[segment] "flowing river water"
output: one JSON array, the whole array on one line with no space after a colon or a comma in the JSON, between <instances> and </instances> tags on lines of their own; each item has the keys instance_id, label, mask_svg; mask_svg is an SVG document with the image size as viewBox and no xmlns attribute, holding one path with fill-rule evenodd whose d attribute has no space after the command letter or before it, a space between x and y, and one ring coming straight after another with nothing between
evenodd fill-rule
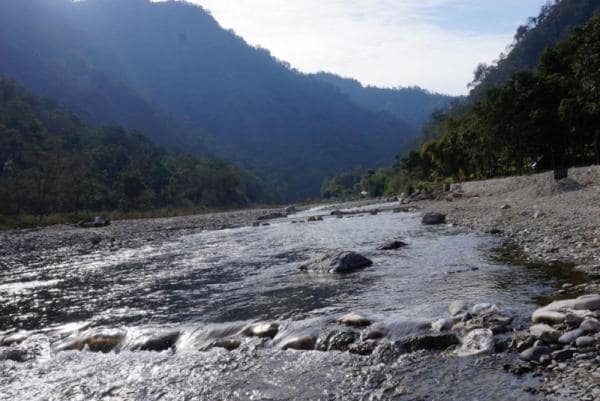
<instances>
[{"instance_id":1,"label":"flowing river water","mask_svg":"<svg viewBox=\"0 0 600 401\"><path fill-rule=\"evenodd\" d=\"M0 336L21 337L17 346L28 351L22 361L0 360L0 400L360 400L383 399L414 400L530 400L537 398L524 390L537 379L503 372L502 365L515 357L508 354L459 357L456 353L422 351L391 356L380 350L366 356L346 352L285 350L281 347L288 339L309 334L319 339L337 327L336 318L353 311L369 317L385 334L380 345L420 331L425 323L446 315L449 302L494 303L514 317L518 327L536 306L534 300L562 282L542 269L507 264L491 257L500 240L447 227L422 227L419 215L407 213L354 216L350 218L326 218L318 223L291 223L317 211L272 222L269 226L250 227L204 232L137 249L107 250L71 258L67 262L14 265L0 272ZM326 251L353 250L371 258L375 264L358 273L341 276L307 273L297 269L299 264ZM277 323L279 331L273 339L242 336L242 329L255 322ZM409 245L397 251L377 251L379 244L400 238ZM237 343L232 351L210 345L223 338ZM89 343L88 338L100 338L101 345Z\"/></svg>"}]
</instances>

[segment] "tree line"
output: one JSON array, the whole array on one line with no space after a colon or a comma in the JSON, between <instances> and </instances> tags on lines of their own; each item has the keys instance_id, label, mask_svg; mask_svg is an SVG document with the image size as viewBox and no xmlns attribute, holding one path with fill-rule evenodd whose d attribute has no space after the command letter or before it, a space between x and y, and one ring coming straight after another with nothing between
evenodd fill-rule
<instances>
[{"instance_id":1,"label":"tree line","mask_svg":"<svg viewBox=\"0 0 600 401\"><path fill-rule=\"evenodd\" d=\"M373 189L372 195L407 192L432 182L472 180L532 172L538 170L600 163L600 15L596 15L587 24L574 30L572 35L555 47L546 49L540 59L536 70L516 72L501 85L487 89L479 98L458 104L446 112L434 113L423 134L426 139L420 147L398 158L391 168L370 172L359 180L363 189L368 185Z\"/></svg>"},{"instance_id":2,"label":"tree line","mask_svg":"<svg viewBox=\"0 0 600 401\"><path fill-rule=\"evenodd\" d=\"M119 127L95 127L59 107L53 101L37 99L13 82L0 78L0 220L13 221L21 216L45 216L56 213L72 213L84 211L105 211L118 210L126 212L172 207L181 208L215 208L238 207L267 199L263 184L258 178L227 162L181 154L174 154L155 144L138 132L128 132Z\"/></svg>"}]
</instances>

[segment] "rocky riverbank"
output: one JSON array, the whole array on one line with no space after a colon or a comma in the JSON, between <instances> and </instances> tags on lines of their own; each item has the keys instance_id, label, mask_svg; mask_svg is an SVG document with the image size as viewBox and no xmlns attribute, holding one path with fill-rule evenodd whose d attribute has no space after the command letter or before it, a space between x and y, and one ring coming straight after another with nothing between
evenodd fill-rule
<instances>
[{"instance_id":1,"label":"rocky riverbank","mask_svg":"<svg viewBox=\"0 0 600 401\"><path fill-rule=\"evenodd\" d=\"M426 211L446 214L449 224L502 236L518 247L525 260L547 264L563 263L589 275L585 283L575 286L566 285L555 294L554 298L564 298L569 295L587 295L600 293L600 286L597 280L600 273L600 166L570 169L569 178L556 182L551 173L467 183L453 186L451 191L437 197L437 199L418 202ZM541 388L530 389L545 399L558 400L600 400L600 336L596 328L600 312L600 305L588 305L584 308L571 308L576 301L572 300L558 308L548 306L545 317L534 314L530 331L522 334L522 340L518 348L524 361L522 365L507 367L518 373L533 371L543 374L546 382Z\"/></svg>"}]
</instances>

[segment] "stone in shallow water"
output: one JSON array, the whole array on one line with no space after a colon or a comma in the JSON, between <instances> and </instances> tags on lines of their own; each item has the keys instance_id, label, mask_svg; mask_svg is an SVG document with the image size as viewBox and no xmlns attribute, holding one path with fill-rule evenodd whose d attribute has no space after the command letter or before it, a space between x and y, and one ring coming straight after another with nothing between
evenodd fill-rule
<instances>
[{"instance_id":1,"label":"stone in shallow water","mask_svg":"<svg viewBox=\"0 0 600 401\"><path fill-rule=\"evenodd\" d=\"M364 341L362 342L355 343L350 346L348 351L353 354L361 355L364 356L371 355L376 348L378 344L374 341Z\"/></svg>"},{"instance_id":2,"label":"stone in shallow water","mask_svg":"<svg viewBox=\"0 0 600 401\"><path fill-rule=\"evenodd\" d=\"M376 248L379 250L396 250L408 246L406 245L409 245L402 241L393 241Z\"/></svg>"},{"instance_id":3,"label":"stone in shallow water","mask_svg":"<svg viewBox=\"0 0 600 401\"><path fill-rule=\"evenodd\" d=\"M529 332L534 336L548 343L554 343L558 342L559 338L561 337L561 333L557 330L550 326L546 324L537 324L530 327Z\"/></svg>"},{"instance_id":4,"label":"stone in shallow water","mask_svg":"<svg viewBox=\"0 0 600 401\"><path fill-rule=\"evenodd\" d=\"M258 323L249 326L243 329L242 335L249 337L269 338L273 339L278 332L279 327L276 323Z\"/></svg>"},{"instance_id":5,"label":"stone in shallow water","mask_svg":"<svg viewBox=\"0 0 600 401\"><path fill-rule=\"evenodd\" d=\"M371 320L357 313L351 313L344 316L337 320L337 323L353 327L365 327L371 325Z\"/></svg>"},{"instance_id":6,"label":"stone in shallow water","mask_svg":"<svg viewBox=\"0 0 600 401\"><path fill-rule=\"evenodd\" d=\"M451 329L454 323L454 319L446 319L442 318L435 321L431 324L431 329L436 332L440 332L447 331Z\"/></svg>"},{"instance_id":7,"label":"stone in shallow water","mask_svg":"<svg viewBox=\"0 0 600 401\"><path fill-rule=\"evenodd\" d=\"M239 340L235 339L230 339L224 338L226 339L218 339L214 341L210 344L208 348L221 348L225 349L229 351L232 351L240 347L241 343Z\"/></svg>"},{"instance_id":8,"label":"stone in shallow water","mask_svg":"<svg viewBox=\"0 0 600 401\"><path fill-rule=\"evenodd\" d=\"M98 352L107 353L112 351L121 345L126 335L125 331L117 330L109 330L105 331L99 331L90 333L86 333L81 336L57 348L60 350L77 350L81 351L86 349L92 352Z\"/></svg>"},{"instance_id":9,"label":"stone in shallow water","mask_svg":"<svg viewBox=\"0 0 600 401\"><path fill-rule=\"evenodd\" d=\"M175 347L177 341L180 335L179 331L170 331L172 332L157 333L149 336L145 338L141 339L131 346L131 350L138 351L148 351L159 352L163 351L168 350Z\"/></svg>"},{"instance_id":10,"label":"stone in shallow water","mask_svg":"<svg viewBox=\"0 0 600 401\"><path fill-rule=\"evenodd\" d=\"M374 263L371 260L355 252L346 252L348 251L335 254L328 254L300 266L299 267L300 270L309 271L313 271L323 273L328 273L345 274L352 273L370 266Z\"/></svg>"},{"instance_id":11,"label":"stone in shallow water","mask_svg":"<svg viewBox=\"0 0 600 401\"><path fill-rule=\"evenodd\" d=\"M412 337L401 341L402 347L410 351L427 350L443 350L455 345L459 345L460 341L454 333L444 333L446 334L425 335Z\"/></svg>"},{"instance_id":12,"label":"stone in shallow water","mask_svg":"<svg viewBox=\"0 0 600 401\"><path fill-rule=\"evenodd\" d=\"M448 310L451 316L456 316L460 314L468 311L468 306L465 302L461 301L454 301L449 305Z\"/></svg>"},{"instance_id":13,"label":"stone in shallow water","mask_svg":"<svg viewBox=\"0 0 600 401\"><path fill-rule=\"evenodd\" d=\"M492 331L488 329L477 329L468 333L463 340L460 348L457 353L462 356L477 355L487 353L491 353L494 349L494 340Z\"/></svg>"},{"instance_id":14,"label":"stone in shallow water","mask_svg":"<svg viewBox=\"0 0 600 401\"><path fill-rule=\"evenodd\" d=\"M287 350L287 349L302 350L314 350L316 341L315 337L309 335L307 336L296 337L285 341L282 345L282 349Z\"/></svg>"},{"instance_id":15,"label":"stone in shallow water","mask_svg":"<svg viewBox=\"0 0 600 401\"><path fill-rule=\"evenodd\" d=\"M353 332L345 332L333 331L327 335L324 339L319 339L317 342L316 349L320 351L348 351L350 345L354 343L359 337L357 333Z\"/></svg>"}]
</instances>

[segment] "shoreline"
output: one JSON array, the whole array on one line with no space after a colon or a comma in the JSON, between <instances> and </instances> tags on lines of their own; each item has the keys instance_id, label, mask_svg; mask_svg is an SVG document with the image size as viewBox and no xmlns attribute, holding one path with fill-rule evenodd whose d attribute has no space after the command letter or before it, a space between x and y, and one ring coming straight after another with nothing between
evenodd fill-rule
<instances>
[{"instance_id":1,"label":"shoreline","mask_svg":"<svg viewBox=\"0 0 600 401\"><path fill-rule=\"evenodd\" d=\"M569 179L556 183L551 173L512 177L460 184L455 186L440 199L417 202L423 207L423 212L439 212L447 215L448 223L472 231L501 236L516 247L526 263L537 263L546 265L565 264L570 266L574 271L584 273L587 279L583 285L566 285L550 294L550 298L565 298L566 294L586 295L600 293L600 192L600 166L569 169ZM596 345L585 350L569 344L563 350L571 351L572 357L545 363L524 363L520 366L541 375L543 383L540 387L530 390L549 400L597 400L600 396L600 334L593 337ZM563 323L551 325L560 332L578 327ZM530 333L526 331L520 334L525 337Z\"/></svg>"}]
</instances>

